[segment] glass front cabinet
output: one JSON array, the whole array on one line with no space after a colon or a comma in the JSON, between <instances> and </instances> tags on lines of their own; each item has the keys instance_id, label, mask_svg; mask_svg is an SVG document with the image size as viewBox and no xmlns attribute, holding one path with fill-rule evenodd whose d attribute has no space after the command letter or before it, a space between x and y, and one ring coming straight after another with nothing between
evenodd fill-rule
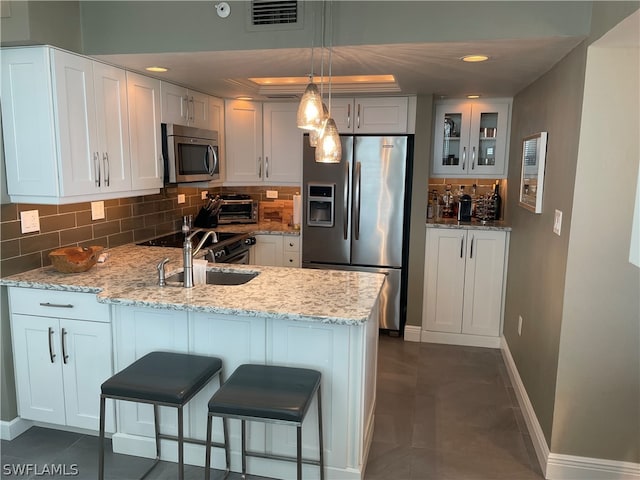
<instances>
[{"instance_id":1,"label":"glass front cabinet","mask_svg":"<svg viewBox=\"0 0 640 480\"><path fill-rule=\"evenodd\" d=\"M511 103L511 99L492 99L485 101L443 101L435 103L435 118L434 149L431 176L438 177L463 177L468 176L480 178L487 177L495 178L506 177Z\"/></svg>"}]
</instances>

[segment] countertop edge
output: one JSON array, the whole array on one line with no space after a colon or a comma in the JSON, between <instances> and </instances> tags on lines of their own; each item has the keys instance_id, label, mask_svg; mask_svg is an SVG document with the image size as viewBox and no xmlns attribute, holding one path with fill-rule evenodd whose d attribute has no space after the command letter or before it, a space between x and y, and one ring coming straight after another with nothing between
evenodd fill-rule
<instances>
[{"instance_id":1,"label":"countertop edge","mask_svg":"<svg viewBox=\"0 0 640 480\"><path fill-rule=\"evenodd\" d=\"M487 230L512 232L512 227L501 221L499 221L483 224L476 222L460 222L454 219L447 220L429 221L425 224L426 228L435 228L458 229L466 229Z\"/></svg>"}]
</instances>

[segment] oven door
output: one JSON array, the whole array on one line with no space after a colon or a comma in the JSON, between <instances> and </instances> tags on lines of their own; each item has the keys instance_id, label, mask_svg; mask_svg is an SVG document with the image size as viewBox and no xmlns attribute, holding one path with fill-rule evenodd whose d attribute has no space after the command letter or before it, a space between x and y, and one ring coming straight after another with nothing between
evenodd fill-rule
<instances>
[{"instance_id":1,"label":"oven door","mask_svg":"<svg viewBox=\"0 0 640 480\"><path fill-rule=\"evenodd\" d=\"M245 264L245 265L249 264L249 251L251 250L247 249L240 252L231 255L227 258L220 261L225 263L236 264Z\"/></svg>"},{"instance_id":2,"label":"oven door","mask_svg":"<svg viewBox=\"0 0 640 480\"><path fill-rule=\"evenodd\" d=\"M168 144L169 166L169 182L173 183L180 182L190 182L216 180L220 178L218 149L218 145L214 142L210 140L189 137L175 136L176 135L167 137Z\"/></svg>"}]
</instances>

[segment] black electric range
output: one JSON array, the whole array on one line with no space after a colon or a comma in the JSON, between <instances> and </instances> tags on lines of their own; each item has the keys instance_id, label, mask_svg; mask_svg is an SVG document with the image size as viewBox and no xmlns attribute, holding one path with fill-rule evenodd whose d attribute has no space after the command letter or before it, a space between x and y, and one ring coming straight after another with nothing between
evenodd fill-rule
<instances>
[{"instance_id":1,"label":"black electric range","mask_svg":"<svg viewBox=\"0 0 640 480\"><path fill-rule=\"evenodd\" d=\"M210 262L229 263L248 263L248 256L251 245L255 244L255 237L248 233L216 232L218 242L214 243L210 237L206 240L204 245L201 247L201 251L206 251L206 257ZM136 244L142 246L150 246L176 248L182 248L184 243L185 235L181 232L176 232ZM195 248L204 234L204 232L196 232L191 241L194 248Z\"/></svg>"}]
</instances>

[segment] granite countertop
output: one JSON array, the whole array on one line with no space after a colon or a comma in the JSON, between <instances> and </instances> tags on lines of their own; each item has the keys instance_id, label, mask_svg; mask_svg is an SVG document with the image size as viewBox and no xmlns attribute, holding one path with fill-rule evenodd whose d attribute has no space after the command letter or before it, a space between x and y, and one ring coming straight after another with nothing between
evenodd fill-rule
<instances>
[{"instance_id":1,"label":"granite countertop","mask_svg":"<svg viewBox=\"0 0 640 480\"><path fill-rule=\"evenodd\" d=\"M259 223L245 224L222 224L215 227L215 230L221 232L227 232L248 233L264 235L274 234L275 235L300 235L300 229L294 229L294 227L278 222L257 222Z\"/></svg>"},{"instance_id":2,"label":"granite countertop","mask_svg":"<svg viewBox=\"0 0 640 480\"><path fill-rule=\"evenodd\" d=\"M426 225L427 228L438 228L461 229L495 230L500 231L507 231L509 232L513 229L503 221L494 221L483 224L479 221L473 220L470 222L461 222L456 219L450 218L442 218L437 220L433 219L427 220Z\"/></svg>"},{"instance_id":3,"label":"granite countertop","mask_svg":"<svg viewBox=\"0 0 640 480\"><path fill-rule=\"evenodd\" d=\"M108 250L109 257L105 263L96 265L86 272L74 274L59 273L50 266L14 275L0 280L2 285L63 291L96 293L98 302L110 304L238 315L255 316L348 325L360 325L367 321L384 281L384 275L352 271L342 271L227 264L209 264L209 268L233 271L253 271L261 273L246 284L237 286L199 285L189 289L177 286L158 287L156 265L164 258L171 258L166 267L167 276L182 269L182 249L140 246L130 244Z\"/></svg>"}]
</instances>

